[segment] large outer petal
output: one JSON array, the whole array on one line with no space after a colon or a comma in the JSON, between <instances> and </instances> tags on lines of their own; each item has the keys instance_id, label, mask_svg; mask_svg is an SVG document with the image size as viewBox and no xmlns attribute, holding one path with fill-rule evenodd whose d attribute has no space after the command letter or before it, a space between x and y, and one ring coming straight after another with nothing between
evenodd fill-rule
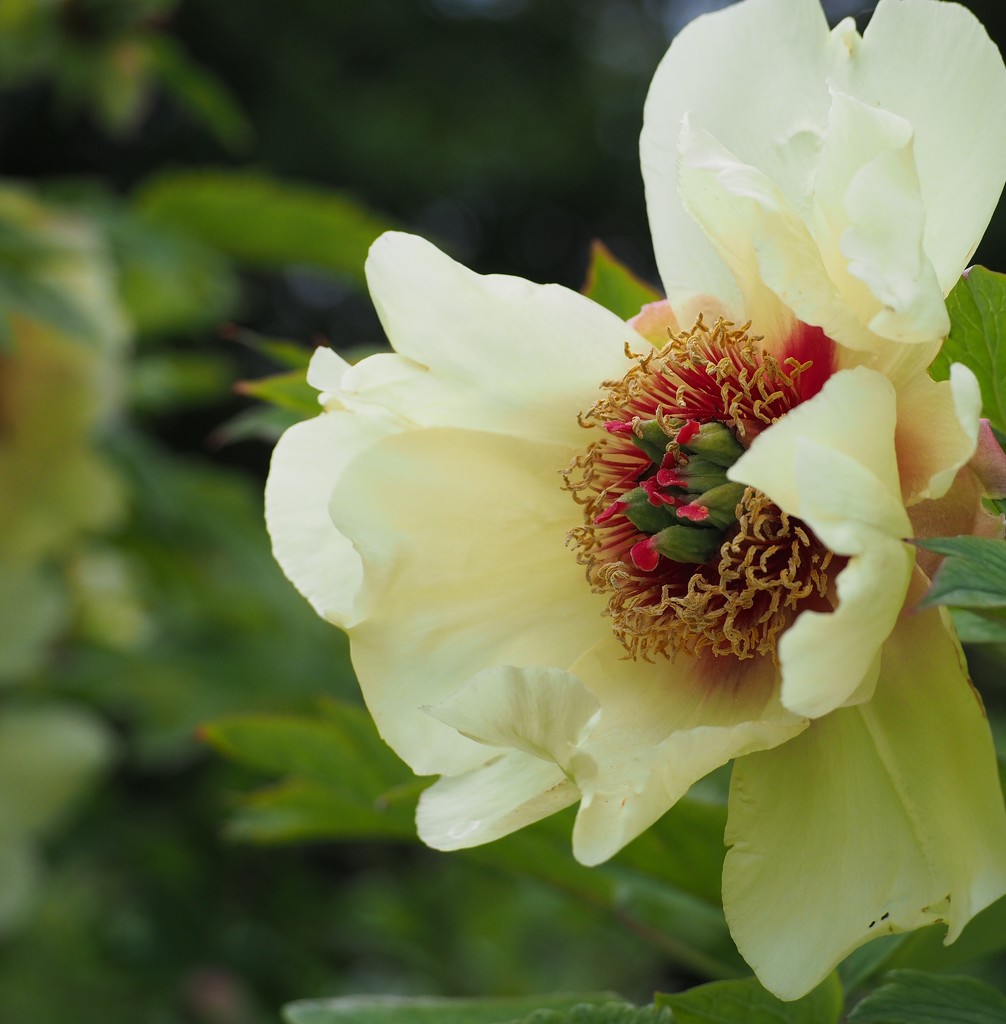
<instances>
[{"instance_id":1,"label":"large outer petal","mask_svg":"<svg viewBox=\"0 0 1006 1024\"><path fill-rule=\"evenodd\" d=\"M609 627L601 615L605 602L584 584L583 571L564 544L565 533L578 522L578 508L560 488L559 470L570 461L571 450L497 434L435 428L409 431L381 439L345 470L333 493L331 509L335 525L352 541L363 562L364 584L360 599L366 618L351 631L353 659L365 698L384 738L419 773L458 774L486 761L485 748L431 717L421 707L442 702L479 671L499 665L567 667Z\"/></svg>"},{"instance_id":2,"label":"large outer petal","mask_svg":"<svg viewBox=\"0 0 1006 1024\"><path fill-rule=\"evenodd\" d=\"M347 629L358 621L357 597L363 580L363 566L350 541L338 531L329 514L329 502L333 490L347 464L379 438L402 428L387 416L332 411L288 428L275 447L265 491L265 515L274 555L285 574L321 617Z\"/></svg>"},{"instance_id":3,"label":"large outer petal","mask_svg":"<svg viewBox=\"0 0 1006 1024\"><path fill-rule=\"evenodd\" d=\"M643 352L648 344L618 317L579 294L556 285L539 285L514 277L475 274L417 236L388 232L374 243L367 262L368 284L381 321L397 354L376 355L358 364L341 379L347 399L379 404L421 426L460 426L582 446L582 435L575 416L595 401L601 381L621 378L626 370L625 343Z\"/></svg>"},{"instance_id":4,"label":"large outer petal","mask_svg":"<svg viewBox=\"0 0 1006 1024\"><path fill-rule=\"evenodd\" d=\"M704 127L743 161L760 169L793 201L809 194L818 133L828 110L826 75L838 53L818 0L748 0L724 11L697 18L678 34L656 72L644 107L641 158L651 229L658 266L665 289L674 306L696 294L719 296L741 319L744 311L734 279L698 226L685 211L678 196L678 138L683 116L692 110Z\"/></svg>"},{"instance_id":5,"label":"large outer petal","mask_svg":"<svg viewBox=\"0 0 1006 1024\"><path fill-rule=\"evenodd\" d=\"M723 888L725 913L738 948L766 986L783 998L796 998L811 988L851 951L875 936L944 920L951 942L974 914L1006 892L1006 821L990 733L979 699L968 683L961 653L947 620L934 610L921 614L905 613L884 649L881 676L872 702L835 711L783 746L742 759L735 766L732 780Z\"/></svg>"},{"instance_id":6,"label":"large outer petal","mask_svg":"<svg viewBox=\"0 0 1006 1024\"><path fill-rule=\"evenodd\" d=\"M861 367L833 375L819 393L764 431L728 473L731 478L758 488L788 513L805 521L832 552L851 557L837 579L838 607L830 613L804 611L780 640L783 704L795 712L817 718L849 700L867 698L878 668L877 654L894 625L907 592L913 561L912 550L901 540L911 535L911 525L902 504L895 447L896 392L883 375Z\"/></svg>"},{"instance_id":7,"label":"large outer petal","mask_svg":"<svg viewBox=\"0 0 1006 1024\"><path fill-rule=\"evenodd\" d=\"M881 0L851 61L843 88L866 104L886 109L910 121L915 132L914 151L926 216L924 245L945 293L949 291L969 261L993 213L1003 185L1003 169L1006 164L1006 76L1001 55L975 17L964 6L930 0Z\"/></svg>"},{"instance_id":8,"label":"large outer petal","mask_svg":"<svg viewBox=\"0 0 1006 1024\"><path fill-rule=\"evenodd\" d=\"M609 635L571 669L601 704L600 716L572 762L572 775L583 795L574 830L574 854L581 862L592 865L606 860L657 820L699 779L732 758L784 742L806 727L806 720L788 712L779 704L777 670L770 659L723 663L682 654L673 661L626 661L622 647Z\"/></svg>"}]
</instances>

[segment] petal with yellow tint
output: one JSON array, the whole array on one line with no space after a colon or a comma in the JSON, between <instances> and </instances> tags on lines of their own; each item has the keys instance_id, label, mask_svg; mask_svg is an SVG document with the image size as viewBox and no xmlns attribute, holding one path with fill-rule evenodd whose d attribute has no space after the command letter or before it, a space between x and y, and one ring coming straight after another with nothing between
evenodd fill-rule
<instances>
[{"instance_id":1,"label":"petal with yellow tint","mask_svg":"<svg viewBox=\"0 0 1006 1024\"><path fill-rule=\"evenodd\" d=\"M737 947L766 987L785 1000L803 996L855 948L879 935L944 921L951 942L972 916L1006 892L1006 817L989 727L981 705L966 676L962 655L947 619L936 609L919 614L905 613L883 649L880 680L871 702L835 711L786 744L737 761L732 778L723 885L724 909Z\"/></svg>"},{"instance_id":2,"label":"petal with yellow tint","mask_svg":"<svg viewBox=\"0 0 1006 1024\"><path fill-rule=\"evenodd\" d=\"M672 662L627 661L619 644L608 637L570 669L597 699L602 707L596 725L581 745L572 764L572 775L583 795L573 834L574 854L583 864L594 865L607 859L660 818L699 779L732 758L787 741L805 727L807 721L782 709L778 699L778 670L770 658L759 658L739 663L734 659L699 658L682 653Z\"/></svg>"},{"instance_id":3,"label":"petal with yellow tint","mask_svg":"<svg viewBox=\"0 0 1006 1024\"><path fill-rule=\"evenodd\" d=\"M366 700L384 738L419 773L459 773L485 761L485 749L432 717L421 708L445 700L479 671L501 665L567 667L610 628L602 616L604 601L584 584L583 571L564 544L567 531L577 523L577 507L561 489L559 471L569 462L571 450L492 433L433 428L409 431L381 439L345 470L331 498L334 523L353 543L363 562L366 619L351 631L352 657Z\"/></svg>"}]
</instances>

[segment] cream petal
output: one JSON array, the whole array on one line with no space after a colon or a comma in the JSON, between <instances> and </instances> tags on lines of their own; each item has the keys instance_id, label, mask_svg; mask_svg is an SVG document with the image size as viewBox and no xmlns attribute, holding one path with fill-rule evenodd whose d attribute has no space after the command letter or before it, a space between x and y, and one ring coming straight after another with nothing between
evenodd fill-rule
<instances>
[{"instance_id":1,"label":"cream petal","mask_svg":"<svg viewBox=\"0 0 1006 1024\"><path fill-rule=\"evenodd\" d=\"M903 499L907 506L924 499L940 499L947 493L959 470L970 460L976 449L981 408L980 386L973 372L962 364L952 364L949 380L935 382L926 374L917 375L898 390L896 444Z\"/></svg>"},{"instance_id":2,"label":"cream petal","mask_svg":"<svg viewBox=\"0 0 1006 1024\"><path fill-rule=\"evenodd\" d=\"M594 726L599 704L574 675L558 669L500 666L477 674L455 694L427 710L437 719L482 744L519 750L529 755L554 763L565 770L573 753Z\"/></svg>"},{"instance_id":3,"label":"cream petal","mask_svg":"<svg viewBox=\"0 0 1006 1024\"><path fill-rule=\"evenodd\" d=\"M914 154L926 217L924 247L946 294L967 265L993 213L1003 185L1003 168L1006 164L1006 76L1001 55L977 19L962 6L930 0L881 0L849 65L841 87L867 105L890 111L912 124L915 133Z\"/></svg>"},{"instance_id":4,"label":"cream petal","mask_svg":"<svg viewBox=\"0 0 1006 1024\"><path fill-rule=\"evenodd\" d=\"M955 939L970 918L1006 891L1006 821L990 733L979 700L969 684L960 651L946 619L934 610L903 616L883 651L880 681L872 702L835 711L783 746L745 758L734 765L726 839L729 846L723 877L724 910L738 948L766 987L786 1000L807 992L850 952L873 937L942 921L949 925L948 941Z\"/></svg>"},{"instance_id":5,"label":"cream petal","mask_svg":"<svg viewBox=\"0 0 1006 1024\"><path fill-rule=\"evenodd\" d=\"M809 193L818 143L828 110L827 76L831 67L848 59L847 47L830 35L818 0L749 0L723 11L697 18L679 33L656 71L646 102L640 148L648 211L658 267L667 295L674 307L697 294L720 296L738 319L745 318L740 293L722 259L682 205L678 191L678 137L684 115L690 111L743 162L763 171L798 208ZM738 87L742 81L744 116L738 116Z\"/></svg>"},{"instance_id":6,"label":"cream petal","mask_svg":"<svg viewBox=\"0 0 1006 1024\"><path fill-rule=\"evenodd\" d=\"M339 397L345 375L352 370L352 366L336 352L327 346L319 346L312 355L307 372L307 383L320 392L319 401L324 407L332 409L341 408L343 404Z\"/></svg>"},{"instance_id":7,"label":"cream petal","mask_svg":"<svg viewBox=\"0 0 1006 1024\"><path fill-rule=\"evenodd\" d=\"M416 817L418 834L422 841L432 848L446 851L467 848L495 840L558 811L575 801L578 791L556 765L516 750L510 750L460 776L441 778L421 795Z\"/></svg>"},{"instance_id":8,"label":"cream petal","mask_svg":"<svg viewBox=\"0 0 1006 1024\"><path fill-rule=\"evenodd\" d=\"M393 348L409 362L406 382L395 387L369 377L370 359L356 365L356 389L370 401L381 402L422 426L458 426L581 445L576 415L595 401L602 381L623 376L628 367L624 352L626 342L643 352L646 343L619 318L582 295L556 285L538 285L515 277L478 275L454 261L420 237L391 232L380 237L372 246L366 268L371 295ZM427 379L417 386L417 374Z\"/></svg>"},{"instance_id":9,"label":"cream petal","mask_svg":"<svg viewBox=\"0 0 1006 1024\"><path fill-rule=\"evenodd\" d=\"M873 527L895 537L909 536L910 528L901 502L897 460L894 443L896 423L896 391L884 375L861 366L833 374L818 394L795 408L762 432L728 472L729 479L751 485L764 492L785 511L809 522L816 531L835 532L848 520ZM801 470L812 474L833 484L820 488L801 479ZM833 550L846 555L858 552L833 546ZM823 532L817 534L829 544Z\"/></svg>"},{"instance_id":10,"label":"cream petal","mask_svg":"<svg viewBox=\"0 0 1006 1024\"><path fill-rule=\"evenodd\" d=\"M879 672L879 650L894 627L903 606L914 562L914 553L907 545L874 532L865 536L861 553L851 558L837 577L837 607L828 613L805 610L779 640L779 655L782 673L781 702L793 712L816 719L845 704L869 700Z\"/></svg>"},{"instance_id":11,"label":"cream petal","mask_svg":"<svg viewBox=\"0 0 1006 1024\"><path fill-rule=\"evenodd\" d=\"M903 119L838 92L833 94L828 130L823 140L815 189L817 237L830 277L838 284L844 298L876 335L899 342L926 343L937 346L950 330L941 288L923 247L925 212L914 161L912 126Z\"/></svg>"},{"instance_id":12,"label":"cream petal","mask_svg":"<svg viewBox=\"0 0 1006 1024\"><path fill-rule=\"evenodd\" d=\"M387 418L375 415L361 416L343 412L329 412L295 425L285 432L275 447L265 491L265 516L274 555L284 573L324 619L346 628L358 621L357 597L363 580L362 562L350 542L337 530L328 513L329 497L346 464L378 439L400 428Z\"/></svg>"},{"instance_id":13,"label":"cream petal","mask_svg":"<svg viewBox=\"0 0 1006 1024\"><path fill-rule=\"evenodd\" d=\"M727 474L762 491L787 512L804 520L831 551L851 557L837 577L837 607L830 613L804 611L779 641L783 705L799 714L818 717L851 700L868 699L876 676L878 651L894 625L907 593L914 556L911 548L902 542L912 529L902 503L894 445L896 394L888 380L874 371L861 367L832 375L818 395L793 410L761 434Z\"/></svg>"},{"instance_id":14,"label":"cream petal","mask_svg":"<svg viewBox=\"0 0 1006 1024\"><path fill-rule=\"evenodd\" d=\"M663 815L697 780L734 757L784 742L806 727L806 721L783 710L777 698L777 670L769 658L739 662L729 659L703 659L681 653L674 662L629 662L614 638L606 638L571 669L600 702L601 711L596 725L572 761L572 775L583 795L573 834L574 856L584 864L593 865L608 859Z\"/></svg>"},{"instance_id":15,"label":"cream petal","mask_svg":"<svg viewBox=\"0 0 1006 1024\"><path fill-rule=\"evenodd\" d=\"M384 738L419 774L463 772L486 760L485 749L421 710L446 699L478 672L500 665L567 667L609 627L602 617L604 599L590 593L574 555L565 546L566 532L580 521L580 509L560 487L559 470L569 463L571 450L496 434L444 429L414 430L383 438L345 470L333 494L331 507L334 524L354 543L365 568L361 603L367 617L351 633L353 660L367 702Z\"/></svg>"}]
</instances>

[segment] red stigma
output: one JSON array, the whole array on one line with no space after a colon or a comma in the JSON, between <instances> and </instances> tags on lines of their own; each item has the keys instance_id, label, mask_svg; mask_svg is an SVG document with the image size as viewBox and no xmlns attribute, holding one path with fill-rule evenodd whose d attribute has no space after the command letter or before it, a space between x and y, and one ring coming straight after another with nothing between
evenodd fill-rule
<instances>
[{"instance_id":1,"label":"red stigma","mask_svg":"<svg viewBox=\"0 0 1006 1024\"><path fill-rule=\"evenodd\" d=\"M701 522L707 519L709 515L709 509L703 506L693 502L679 507L676 511L679 518L687 519L693 522Z\"/></svg>"},{"instance_id":2,"label":"red stigma","mask_svg":"<svg viewBox=\"0 0 1006 1024\"><path fill-rule=\"evenodd\" d=\"M675 457L673 453L668 452L664 457L655 478L658 484L662 486L672 486L676 487L687 488L686 482L677 474Z\"/></svg>"},{"instance_id":3,"label":"red stigma","mask_svg":"<svg viewBox=\"0 0 1006 1024\"><path fill-rule=\"evenodd\" d=\"M649 537L631 546L630 556L635 567L643 571L652 571L657 567L660 557L654 545L654 538Z\"/></svg>"},{"instance_id":4,"label":"red stigma","mask_svg":"<svg viewBox=\"0 0 1006 1024\"><path fill-rule=\"evenodd\" d=\"M646 493L650 504L658 507L662 505L676 505L678 502L675 497L660 492L657 488L661 485L658 477L652 477L640 482L640 486Z\"/></svg>"},{"instance_id":5,"label":"red stigma","mask_svg":"<svg viewBox=\"0 0 1006 1024\"><path fill-rule=\"evenodd\" d=\"M617 421L607 421L602 424L605 430L612 434L627 435L631 435L633 431L633 427L631 422Z\"/></svg>"},{"instance_id":6,"label":"red stigma","mask_svg":"<svg viewBox=\"0 0 1006 1024\"><path fill-rule=\"evenodd\" d=\"M700 425L696 420L690 419L684 423L677 433L675 440L679 445L685 445L697 435L700 431Z\"/></svg>"},{"instance_id":7,"label":"red stigma","mask_svg":"<svg viewBox=\"0 0 1006 1024\"><path fill-rule=\"evenodd\" d=\"M595 525L603 523L628 507L628 503L624 501L615 501L596 516L594 517L593 521Z\"/></svg>"}]
</instances>

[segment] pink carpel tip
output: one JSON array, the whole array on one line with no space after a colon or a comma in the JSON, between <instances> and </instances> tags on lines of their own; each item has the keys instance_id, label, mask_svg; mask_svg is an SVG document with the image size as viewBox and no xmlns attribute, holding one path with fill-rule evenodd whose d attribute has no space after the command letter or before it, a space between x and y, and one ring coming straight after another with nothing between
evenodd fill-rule
<instances>
[{"instance_id":1,"label":"pink carpel tip","mask_svg":"<svg viewBox=\"0 0 1006 1024\"><path fill-rule=\"evenodd\" d=\"M628 502L617 500L603 510L592 520L596 526L605 522L628 507Z\"/></svg>"},{"instance_id":2,"label":"pink carpel tip","mask_svg":"<svg viewBox=\"0 0 1006 1024\"><path fill-rule=\"evenodd\" d=\"M647 495L650 504L659 507L663 505L678 505L678 499L671 495L665 494L661 492L657 489L661 484L658 476L642 481L640 485Z\"/></svg>"},{"instance_id":3,"label":"pink carpel tip","mask_svg":"<svg viewBox=\"0 0 1006 1024\"><path fill-rule=\"evenodd\" d=\"M676 511L678 517L684 519L694 522L701 522L705 520L709 517L709 509L696 503L689 503L689 504L678 507Z\"/></svg>"},{"instance_id":4,"label":"pink carpel tip","mask_svg":"<svg viewBox=\"0 0 1006 1024\"><path fill-rule=\"evenodd\" d=\"M611 434L626 435L631 435L633 431L633 427L631 422L617 421L604 421L603 428Z\"/></svg>"},{"instance_id":5,"label":"pink carpel tip","mask_svg":"<svg viewBox=\"0 0 1006 1024\"><path fill-rule=\"evenodd\" d=\"M675 440L679 445L687 445L700 431L700 424L695 420L687 420L678 431Z\"/></svg>"},{"instance_id":6,"label":"pink carpel tip","mask_svg":"<svg viewBox=\"0 0 1006 1024\"><path fill-rule=\"evenodd\" d=\"M660 556L654 545L654 538L649 537L633 545L630 551L630 556L633 563L638 569L645 571L653 571L659 563Z\"/></svg>"}]
</instances>

